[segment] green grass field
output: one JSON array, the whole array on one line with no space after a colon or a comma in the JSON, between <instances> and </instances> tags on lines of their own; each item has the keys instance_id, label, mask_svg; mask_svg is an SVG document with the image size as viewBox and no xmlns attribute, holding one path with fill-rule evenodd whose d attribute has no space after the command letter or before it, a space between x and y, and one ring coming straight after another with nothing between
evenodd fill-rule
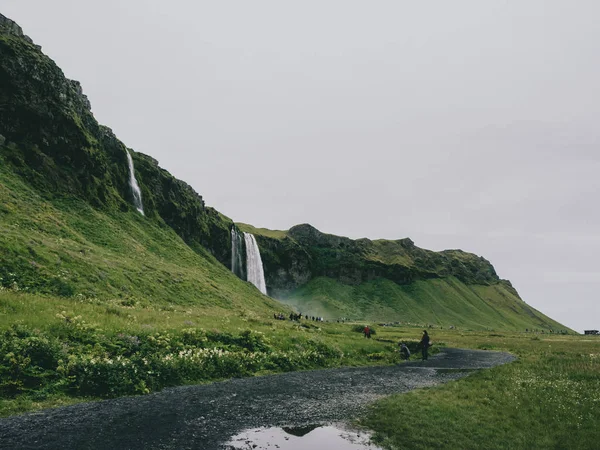
<instances>
[{"instance_id":1,"label":"green grass field","mask_svg":"<svg viewBox=\"0 0 600 450\"><path fill-rule=\"evenodd\" d=\"M438 330L430 333L435 343L456 347L509 351L518 356L518 360L510 364L478 372L458 381L387 398L374 404L360 424L376 431L375 440L385 448L394 449L412 448L425 449L451 448L464 449L597 449L600 441L600 337L568 336L516 333L455 332ZM379 334L394 339L407 335L414 336L412 331L385 331Z\"/></svg>"},{"instance_id":2,"label":"green grass field","mask_svg":"<svg viewBox=\"0 0 600 450\"><path fill-rule=\"evenodd\" d=\"M12 292L5 289L0 292L0 330L6 336L17 322L22 329L34 330L24 349L40 349L40 342L57 338L68 345L61 347L64 370L71 363L72 376L77 376L78 370L95 368L97 380L113 380L116 387L128 376L127 368L104 374L107 359L137 361L135 353L129 353L122 340L137 338L144 356L159 355L162 365L153 365L154 377L175 376L175 384L200 383L231 376L250 376L281 371L327 367L398 363L397 341L418 341L421 329L411 326L375 327L377 332L373 339L365 340L353 324L279 321L266 314L249 311L240 314L201 307L157 305L124 305L119 302L85 301ZM518 360L507 365L474 373L463 379L439 386L390 397L374 403L359 424L375 431L375 440L385 448L519 448L562 448L595 449L600 438L600 339L586 336L434 329L429 330L435 348L443 350L444 346L508 351L518 356ZM151 378L145 377L141 389L106 395L81 395L74 387L90 388L85 381L70 386L60 379L57 385L45 384L12 396L4 395L0 401L0 415L5 416L31 410L131 393L142 393L170 385L169 380L151 385ZM180 354L195 348L228 351L210 377L194 372ZM12 355L3 352L3 381ZM259 365L247 366L248 354L262 360ZM95 358L95 365L83 364ZM199 359L190 359L191 364L198 364ZM307 354L315 358L307 361Z\"/></svg>"}]
</instances>

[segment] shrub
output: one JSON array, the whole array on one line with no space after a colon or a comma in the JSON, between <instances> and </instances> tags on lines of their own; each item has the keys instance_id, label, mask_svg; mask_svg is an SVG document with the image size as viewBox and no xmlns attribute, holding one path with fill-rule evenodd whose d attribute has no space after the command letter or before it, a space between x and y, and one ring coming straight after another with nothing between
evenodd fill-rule
<instances>
[{"instance_id":1,"label":"shrub","mask_svg":"<svg viewBox=\"0 0 600 450\"><path fill-rule=\"evenodd\" d=\"M64 312L56 316L61 320L50 329L56 337L16 326L5 332L0 347L0 392L6 396L35 391L39 393L61 390L80 396L109 397L145 393L166 387L202 381L244 376L264 370L284 371L336 365L344 354L340 350L317 339L299 338L293 351L276 350L262 333L246 330L236 334L190 328L179 331L132 335L123 332L108 336L80 318Z\"/></svg>"},{"instance_id":2,"label":"shrub","mask_svg":"<svg viewBox=\"0 0 600 450\"><path fill-rule=\"evenodd\" d=\"M59 376L56 371L62 352L59 340L49 338L38 333L14 324L10 329L4 332L0 344L0 392L5 396L13 396L30 391L37 390L54 383L58 380Z\"/></svg>"}]
</instances>

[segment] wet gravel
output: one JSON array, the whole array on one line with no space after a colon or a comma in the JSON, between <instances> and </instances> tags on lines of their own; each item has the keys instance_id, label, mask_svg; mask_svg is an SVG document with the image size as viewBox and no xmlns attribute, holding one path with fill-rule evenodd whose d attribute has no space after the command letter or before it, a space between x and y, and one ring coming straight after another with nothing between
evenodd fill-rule
<instances>
[{"instance_id":1,"label":"wet gravel","mask_svg":"<svg viewBox=\"0 0 600 450\"><path fill-rule=\"evenodd\" d=\"M417 361L386 367L347 368L297 372L261 377L237 379L205 385L170 388L150 395L116 399L45 410L0 420L0 449L200 449L217 450L232 436L245 429L266 426L299 426L304 424L338 422L357 417L366 405L383 396L442 383L463 377L477 369L488 368L515 360L509 353L455 349L445 349L425 362Z\"/></svg>"}]
</instances>

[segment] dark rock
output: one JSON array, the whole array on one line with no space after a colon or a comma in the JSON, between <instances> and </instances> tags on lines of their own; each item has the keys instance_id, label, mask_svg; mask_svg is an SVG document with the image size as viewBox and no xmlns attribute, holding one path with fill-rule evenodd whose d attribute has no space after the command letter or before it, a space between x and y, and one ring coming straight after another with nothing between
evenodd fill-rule
<instances>
[{"instance_id":1,"label":"dark rock","mask_svg":"<svg viewBox=\"0 0 600 450\"><path fill-rule=\"evenodd\" d=\"M328 277L349 285L356 285L378 278L386 278L403 285L420 280L453 276L468 284L497 284L499 280L492 265L485 259L460 250L451 250L436 252L419 248L408 238L392 241L381 240L373 241L365 238L356 240L324 233L307 224L293 226L282 240L262 235L256 236L261 252L268 291L273 297L282 297L316 277Z\"/></svg>"}]
</instances>

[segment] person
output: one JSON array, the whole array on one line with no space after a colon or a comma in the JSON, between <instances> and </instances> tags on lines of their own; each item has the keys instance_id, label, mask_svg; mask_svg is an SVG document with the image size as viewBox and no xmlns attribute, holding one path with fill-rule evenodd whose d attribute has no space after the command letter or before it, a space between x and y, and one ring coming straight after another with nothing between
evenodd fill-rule
<instances>
[{"instance_id":1,"label":"person","mask_svg":"<svg viewBox=\"0 0 600 450\"><path fill-rule=\"evenodd\" d=\"M368 325L366 325L363 330L364 336L366 338L371 338L371 331Z\"/></svg>"},{"instance_id":2,"label":"person","mask_svg":"<svg viewBox=\"0 0 600 450\"><path fill-rule=\"evenodd\" d=\"M410 351L404 342L400 343L400 354L402 359L407 360L410 358Z\"/></svg>"},{"instance_id":3,"label":"person","mask_svg":"<svg viewBox=\"0 0 600 450\"><path fill-rule=\"evenodd\" d=\"M427 360L428 358L428 349L430 345L430 339L428 334L426 330L423 330L423 335L421 340L420 343L422 350L422 360Z\"/></svg>"}]
</instances>

